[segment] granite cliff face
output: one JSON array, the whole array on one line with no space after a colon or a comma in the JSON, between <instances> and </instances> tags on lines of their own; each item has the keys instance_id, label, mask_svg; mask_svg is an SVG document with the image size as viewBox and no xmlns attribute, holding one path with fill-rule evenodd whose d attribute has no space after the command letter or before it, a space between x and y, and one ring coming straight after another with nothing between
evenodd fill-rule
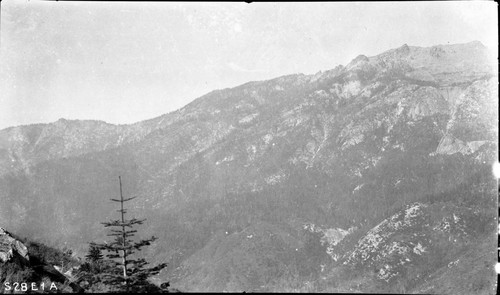
<instances>
[{"instance_id":1,"label":"granite cliff face","mask_svg":"<svg viewBox=\"0 0 500 295\"><path fill-rule=\"evenodd\" d=\"M252 82L233 88L214 91L197 99L180 110L146 121L130 125L113 125L95 121L58 121L54 123L14 127L0 130L0 222L15 231L54 244L68 243L76 249L85 249L88 241L106 239L99 222L112 216L113 208L108 199L118 194L116 176L123 175L126 195L136 195L134 213L148 218L149 225L143 229L145 235L153 233L161 239L147 255L155 260L170 262L169 271L162 274L181 290L236 291L251 290L356 291L418 291L437 271L444 279L453 268L442 269L465 252L488 248L494 258L494 243L489 248L477 241L495 234L496 186L489 170L496 157L498 134L498 79L490 56L480 42L423 48L405 45L373 57L359 56L347 65L313 75L289 75L266 81ZM334 282L354 268L363 268L363 276L350 276L342 286ZM446 250L449 254L435 264L425 263L441 254ZM487 293L489 281L480 286Z\"/></svg>"}]
</instances>

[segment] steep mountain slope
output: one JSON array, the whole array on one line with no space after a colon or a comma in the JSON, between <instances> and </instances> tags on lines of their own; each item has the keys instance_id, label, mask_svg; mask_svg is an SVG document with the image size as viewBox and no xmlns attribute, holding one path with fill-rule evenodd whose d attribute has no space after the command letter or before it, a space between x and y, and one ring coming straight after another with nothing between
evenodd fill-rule
<instances>
[{"instance_id":1,"label":"steep mountain slope","mask_svg":"<svg viewBox=\"0 0 500 295\"><path fill-rule=\"evenodd\" d=\"M152 260L170 262L169 271L162 274L182 290L240 291L245 290L349 290L417 290L425 281L409 279L415 272L422 276L440 271L449 260L484 246L477 241L492 234L496 186L489 169L496 156L498 133L498 80L486 49L478 41L465 44L442 45L426 48L405 45L373 57L359 56L347 65L313 75L290 75L267 81L252 82L230 89L213 91L175 112L137 124L115 126L102 122L61 120L51 124L14 127L0 131L0 222L14 231L54 245L66 243L77 250L86 248L85 242L105 239L105 232L99 223L111 217L115 208L106 200L117 195L117 175L123 175L125 195L137 195L132 213L149 219L142 232L146 235L154 234L161 239L146 253ZM346 285L331 285L340 272L344 276L357 267L366 270L363 276L342 277ZM439 233L440 224L455 226L465 234ZM445 249L452 249L447 257L431 265L421 262L440 256ZM396 287L390 277L405 277L404 284Z\"/></svg>"}]
</instances>

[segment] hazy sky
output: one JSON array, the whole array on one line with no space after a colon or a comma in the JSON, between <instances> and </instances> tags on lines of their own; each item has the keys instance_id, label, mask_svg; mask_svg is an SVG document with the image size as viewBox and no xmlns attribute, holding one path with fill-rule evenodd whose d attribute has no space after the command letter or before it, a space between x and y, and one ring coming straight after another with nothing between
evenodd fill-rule
<instances>
[{"instance_id":1,"label":"hazy sky","mask_svg":"<svg viewBox=\"0 0 500 295\"><path fill-rule=\"evenodd\" d=\"M0 87L0 129L15 125L54 121L60 118L75 119L95 119L122 124L148 119L178 109L198 97L212 90L236 86L252 80L263 80L287 74L299 73L310 74L334 68L338 64L346 64L360 53L370 56L401 45L428 46L451 43L462 43L478 40L489 47L497 48L497 5L491 2L316 3L183 3L43 2L10 0L1 2Z\"/></svg>"}]
</instances>

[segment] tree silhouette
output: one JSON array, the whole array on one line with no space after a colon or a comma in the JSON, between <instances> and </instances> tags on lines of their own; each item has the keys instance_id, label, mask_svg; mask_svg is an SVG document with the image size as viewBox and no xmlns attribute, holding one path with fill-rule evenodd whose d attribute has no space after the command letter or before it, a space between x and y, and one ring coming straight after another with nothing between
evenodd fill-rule
<instances>
[{"instance_id":1,"label":"tree silhouette","mask_svg":"<svg viewBox=\"0 0 500 295\"><path fill-rule=\"evenodd\" d=\"M86 260L92 263L97 263L103 259L103 255L101 249L95 245L94 244L90 244L88 254L85 256Z\"/></svg>"},{"instance_id":2,"label":"tree silhouette","mask_svg":"<svg viewBox=\"0 0 500 295\"><path fill-rule=\"evenodd\" d=\"M115 238L113 242L100 244L92 243L91 246L99 250L103 250L108 252L106 256L113 261L111 268L106 270L102 275L104 283L109 285L118 291L133 292L155 291L157 292L162 290L147 281L148 278L159 273L168 264L162 263L154 267L146 268L147 262L142 258L135 258L133 254L141 250L142 247L148 246L158 238L153 236L148 239L140 240L136 242L131 239L137 231L133 229L134 226L142 224L146 219L126 219L125 216L128 210L124 208L124 203L130 201L136 197L123 199L121 178L119 175L120 193L120 199L111 199L112 201L120 203L120 209L116 211L120 213L120 219L103 222L104 227L111 228L109 235Z\"/></svg>"}]
</instances>

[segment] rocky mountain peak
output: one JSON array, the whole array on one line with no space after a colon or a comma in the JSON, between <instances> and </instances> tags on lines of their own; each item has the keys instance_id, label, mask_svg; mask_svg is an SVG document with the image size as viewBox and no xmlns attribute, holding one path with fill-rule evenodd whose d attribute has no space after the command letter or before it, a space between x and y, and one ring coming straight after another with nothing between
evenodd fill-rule
<instances>
[{"instance_id":1,"label":"rocky mountain peak","mask_svg":"<svg viewBox=\"0 0 500 295\"><path fill-rule=\"evenodd\" d=\"M410 53L410 47L406 44L405 44L400 47L394 50L395 55L399 57L400 58L408 56Z\"/></svg>"},{"instance_id":2,"label":"rocky mountain peak","mask_svg":"<svg viewBox=\"0 0 500 295\"><path fill-rule=\"evenodd\" d=\"M472 41L467 43L464 43L464 46L467 46L473 48L485 49L486 47L483 43L477 40Z\"/></svg>"},{"instance_id":3,"label":"rocky mountain peak","mask_svg":"<svg viewBox=\"0 0 500 295\"><path fill-rule=\"evenodd\" d=\"M358 55L351 63L355 64L361 62L368 62L369 60L367 56L363 55Z\"/></svg>"},{"instance_id":4,"label":"rocky mountain peak","mask_svg":"<svg viewBox=\"0 0 500 295\"><path fill-rule=\"evenodd\" d=\"M346 67L346 70L351 70L356 68L360 68L360 67L368 62L369 62L369 60L367 56L363 55L359 55L351 61Z\"/></svg>"}]
</instances>

